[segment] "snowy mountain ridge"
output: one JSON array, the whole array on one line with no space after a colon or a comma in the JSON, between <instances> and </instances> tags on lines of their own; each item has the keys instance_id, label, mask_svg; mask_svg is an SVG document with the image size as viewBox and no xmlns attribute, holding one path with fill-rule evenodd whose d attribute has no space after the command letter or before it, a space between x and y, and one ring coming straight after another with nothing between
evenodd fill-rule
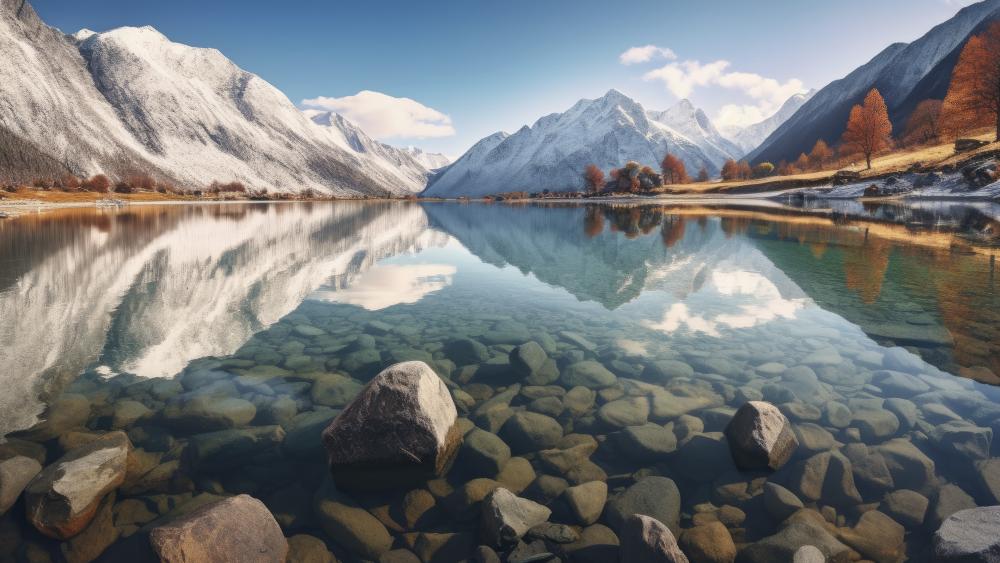
<instances>
[{"instance_id":1,"label":"snowy mountain ridge","mask_svg":"<svg viewBox=\"0 0 1000 563\"><path fill-rule=\"evenodd\" d=\"M422 189L428 170L407 155L375 150L358 150L347 141L349 133L315 125L279 90L256 75L239 68L217 50L191 47L171 41L152 27L125 27L103 32L84 30L68 36L44 24L25 1L4 0L0 5L0 46L6 57L0 64L0 87L6 103L0 105L0 120L9 135L32 145L76 175L148 173L186 188L198 189L214 181L239 180L251 188L295 192L307 189L339 196L402 195Z\"/></svg>"}]
</instances>

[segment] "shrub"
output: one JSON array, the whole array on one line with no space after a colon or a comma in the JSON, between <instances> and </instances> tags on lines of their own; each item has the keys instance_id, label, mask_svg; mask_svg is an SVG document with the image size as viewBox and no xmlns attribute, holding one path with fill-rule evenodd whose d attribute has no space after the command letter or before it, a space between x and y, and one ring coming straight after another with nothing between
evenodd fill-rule
<instances>
[{"instance_id":1,"label":"shrub","mask_svg":"<svg viewBox=\"0 0 1000 563\"><path fill-rule=\"evenodd\" d=\"M111 186L111 182L107 176L103 174L97 174L83 182L81 187L86 190L101 193L108 193Z\"/></svg>"}]
</instances>

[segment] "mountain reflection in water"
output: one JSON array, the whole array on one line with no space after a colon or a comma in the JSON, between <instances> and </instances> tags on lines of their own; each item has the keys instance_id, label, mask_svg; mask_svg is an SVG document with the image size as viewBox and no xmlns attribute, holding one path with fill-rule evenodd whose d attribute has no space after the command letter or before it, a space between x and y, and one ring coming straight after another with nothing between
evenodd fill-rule
<instances>
[{"instance_id":1,"label":"mountain reflection in water","mask_svg":"<svg viewBox=\"0 0 1000 563\"><path fill-rule=\"evenodd\" d=\"M154 377L172 376L198 357L232 355L254 335L283 319L309 298L377 312L414 304L430 295L447 294L464 278L486 296L500 282L553 299L562 294L635 319L665 336L684 331L712 339L777 320L789 320L815 305L856 325L880 344L906 346L943 370L991 383L1000 383L1000 341L995 332L1000 320L994 254L969 249L954 233L919 232L872 214L855 220L744 209L648 206L531 206L340 202L328 204L249 204L134 207L118 211L72 210L0 221L0 381L6 390L0 399L0 434L32 425L49 398L86 370ZM956 222L982 231L988 214ZM627 345L639 350L648 343L624 339Z\"/></svg>"}]
</instances>

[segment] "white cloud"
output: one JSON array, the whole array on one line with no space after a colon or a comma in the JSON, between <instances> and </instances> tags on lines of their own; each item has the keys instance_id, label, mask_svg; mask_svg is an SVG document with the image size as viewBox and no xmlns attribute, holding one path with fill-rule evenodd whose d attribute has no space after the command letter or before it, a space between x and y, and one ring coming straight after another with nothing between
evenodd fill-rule
<instances>
[{"instance_id":1,"label":"white cloud","mask_svg":"<svg viewBox=\"0 0 1000 563\"><path fill-rule=\"evenodd\" d=\"M705 64L695 60L687 60L669 63L659 68L646 72L643 76L644 80L662 82L667 89L678 98L685 98L691 95L696 88L713 86L738 91L752 100L752 104L729 104L722 107L714 121L722 129L732 130L758 122L772 115L790 96L806 91L801 80L793 78L783 82L754 73L729 70L732 63L724 60L720 60Z\"/></svg>"},{"instance_id":2,"label":"white cloud","mask_svg":"<svg viewBox=\"0 0 1000 563\"><path fill-rule=\"evenodd\" d=\"M328 302L352 304L372 311L384 309L395 305L416 303L429 294L445 288L451 285L456 270L455 266L444 264L425 264L405 265L386 264L374 266L366 272L349 287L340 289L333 287L322 288L312 294L311 298Z\"/></svg>"},{"instance_id":3,"label":"white cloud","mask_svg":"<svg viewBox=\"0 0 1000 563\"><path fill-rule=\"evenodd\" d=\"M673 60L677 58L676 54L671 49L660 47L651 44L640 47L631 47L620 55L620 62L624 65L630 65L648 62L656 58L663 58L669 60Z\"/></svg>"},{"instance_id":4,"label":"white cloud","mask_svg":"<svg viewBox=\"0 0 1000 563\"><path fill-rule=\"evenodd\" d=\"M449 116L409 98L394 97L378 92L363 90L354 95L337 98L321 97L303 100L302 105L312 108L332 111L341 115L357 125L369 135L380 140L395 138L428 138L454 136L456 133Z\"/></svg>"}]
</instances>

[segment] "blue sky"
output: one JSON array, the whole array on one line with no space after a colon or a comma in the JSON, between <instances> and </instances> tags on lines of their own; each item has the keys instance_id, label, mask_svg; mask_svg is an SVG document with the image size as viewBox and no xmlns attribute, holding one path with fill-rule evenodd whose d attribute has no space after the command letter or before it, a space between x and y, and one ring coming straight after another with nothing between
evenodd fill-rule
<instances>
[{"instance_id":1,"label":"blue sky","mask_svg":"<svg viewBox=\"0 0 1000 563\"><path fill-rule=\"evenodd\" d=\"M175 41L218 49L242 67L278 86L297 105L308 99L319 105L338 109L383 140L401 146L412 145L457 156L477 140L498 130L512 132L548 113L565 110L581 97L597 97L614 86L652 109L665 109L684 94L714 118L734 126L772 110L777 99L798 88L817 88L855 69L893 41L912 41L971 2L958 0L841 0L837 2L716 0L557 1L553 0L337 1L173 0L169 2L33 0L36 9L46 22L70 33L84 27L100 31L124 25L152 25ZM649 45L650 60L625 65L620 57L627 49Z\"/></svg>"}]
</instances>

